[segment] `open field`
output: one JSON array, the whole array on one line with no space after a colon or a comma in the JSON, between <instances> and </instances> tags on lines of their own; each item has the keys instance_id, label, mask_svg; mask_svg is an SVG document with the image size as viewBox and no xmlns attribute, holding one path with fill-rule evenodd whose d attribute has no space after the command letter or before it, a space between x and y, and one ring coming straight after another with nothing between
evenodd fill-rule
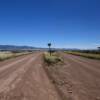
<instances>
[{"instance_id":1,"label":"open field","mask_svg":"<svg viewBox=\"0 0 100 100\"><path fill-rule=\"evenodd\" d=\"M59 52L52 55L53 56L59 57L63 59L63 63L59 63L51 62L54 64L47 64L47 61L44 60L44 53L39 51L34 53L20 56L0 62L0 100L100 100L100 61L98 60L89 59L84 57L72 55L73 54L68 54L63 52ZM50 60L53 57L49 58L48 57L49 55L47 53L47 58Z\"/></svg>"},{"instance_id":2,"label":"open field","mask_svg":"<svg viewBox=\"0 0 100 100\"><path fill-rule=\"evenodd\" d=\"M98 54L94 53L83 53L85 52L81 53L83 52L71 51L66 51L64 52L70 54L80 56L93 59L100 59L100 53L96 53Z\"/></svg>"},{"instance_id":3,"label":"open field","mask_svg":"<svg viewBox=\"0 0 100 100\"><path fill-rule=\"evenodd\" d=\"M20 52L16 53L10 52L0 52L0 61L11 58L23 55L30 53L28 52Z\"/></svg>"}]
</instances>

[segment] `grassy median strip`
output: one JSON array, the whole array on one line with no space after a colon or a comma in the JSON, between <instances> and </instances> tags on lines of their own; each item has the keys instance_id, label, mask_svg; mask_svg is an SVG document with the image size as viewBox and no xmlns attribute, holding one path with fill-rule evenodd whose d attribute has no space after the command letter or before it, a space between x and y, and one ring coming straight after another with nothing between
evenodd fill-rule
<instances>
[{"instance_id":1,"label":"grassy median strip","mask_svg":"<svg viewBox=\"0 0 100 100\"><path fill-rule=\"evenodd\" d=\"M28 52L23 52L19 53L7 52L0 52L0 61L6 60L7 59L12 58L23 55L28 54L30 53Z\"/></svg>"},{"instance_id":2,"label":"grassy median strip","mask_svg":"<svg viewBox=\"0 0 100 100\"><path fill-rule=\"evenodd\" d=\"M52 53L52 55L51 55L47 52L45 52L44 55L44 59L47 64L51 65L52 64L56 64L63 61L62 58L57 55L57 53Z\"/></svg>"},{"instance_id":3,"label":"grassy median strip","mask_svg":"<svg viewBox=\"0 0 100 100\"><path fill-rule=\"evenodd\" d=\"M44 61L45 61L43 66L44 66L45 71L53 85L54 85L56 90L57 90L58 93L61 98L61 100L67 100L68 96L67 98L68 95L65 94L67 94L67 90L65 80L64 82L66 75L63 74L66 74L62 72L64 72L65 65L64 60L60 57L58 53L52 53L51 57L50 54L46 52L45 54L44 52ZM69 82L67 85L69 86ZM63 77L64 75L64 79Z\"/></svg>"},{"instance_id":4,"label":"grassy median strip","mask_svg":"<svg viewBox=\"0 0 100 100\"><path fill-rule=\"evenodd\" d=\"M70 51L65 51L65 53L71 54L84 57L94 59L99 59L100 61L100 54L85 53L78 52Z\"/></svg>"}]
</instances>

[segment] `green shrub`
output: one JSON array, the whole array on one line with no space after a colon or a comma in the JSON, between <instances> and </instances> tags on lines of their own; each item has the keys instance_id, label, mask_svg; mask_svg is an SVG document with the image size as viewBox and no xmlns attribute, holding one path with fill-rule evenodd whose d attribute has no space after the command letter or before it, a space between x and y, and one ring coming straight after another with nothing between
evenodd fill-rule
<instances>
[{"instance_id":1,"label":"green shrub","mask_svg":"<svg viewBox=\"0 0 100 100\"><path fill-rule=\"evenodd\" d=\"M62 59L58 56L57 55L56 53L55 53L50 56L50 54L49 53L45 53L44 55L44 59L47 64L55 64L59 62L62 62Z\"/></svg>"}]
</instances>

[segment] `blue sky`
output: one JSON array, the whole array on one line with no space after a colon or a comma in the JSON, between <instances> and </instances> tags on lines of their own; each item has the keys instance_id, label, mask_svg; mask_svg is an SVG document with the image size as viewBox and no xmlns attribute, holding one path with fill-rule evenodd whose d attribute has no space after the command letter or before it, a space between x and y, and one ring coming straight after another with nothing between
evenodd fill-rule
<instances>
[{"instance_id":1,"label":"blue sky","mask_svg":"<svg viewBox=\"0 0 100 100\"><path fill-rule=\"evenodd\" d=\"M27 45L39 47L46 47L48 42L51 42L53 45L53 47L70 48L95 48L100 45L100 0L0 0L0 44L4 44L23 45Z\"/></svg>"}]
</instances>

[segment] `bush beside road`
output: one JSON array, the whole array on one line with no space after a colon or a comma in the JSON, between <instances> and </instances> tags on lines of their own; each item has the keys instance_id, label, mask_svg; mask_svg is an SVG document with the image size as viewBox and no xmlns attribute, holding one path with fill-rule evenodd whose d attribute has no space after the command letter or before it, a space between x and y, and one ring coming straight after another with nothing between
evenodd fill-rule
<instances>
[{"instance_id":1,"label":"bush beside road","mask_svg":"<svg viewBox=\"0 0 100 100\"><path fill-rule=\"evenodd\" d=\"M59 57L57 53L52 53L51 55L47 52L45 52L44 55L44 59L46 63L51 65L52 64L56 64L63 61L61 57Z\"/></svg>"}]
</instances>

